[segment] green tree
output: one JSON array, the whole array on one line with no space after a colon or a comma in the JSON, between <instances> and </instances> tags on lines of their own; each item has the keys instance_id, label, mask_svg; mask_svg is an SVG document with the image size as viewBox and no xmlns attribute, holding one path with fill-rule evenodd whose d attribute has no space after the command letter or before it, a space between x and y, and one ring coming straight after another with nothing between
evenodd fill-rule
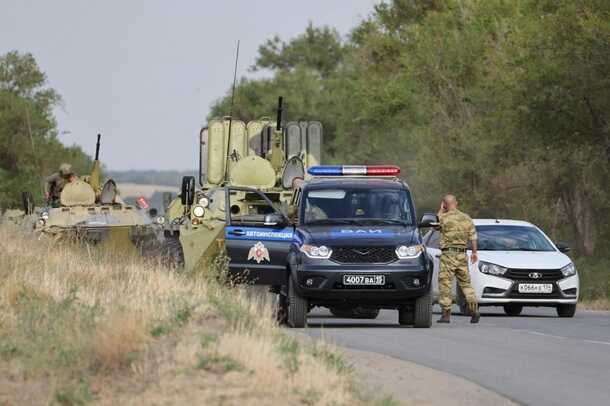
<instances>
[{"instance_id":1,"label":"green tree","mask_svg":"<svg viewBox=\"0 0 610 406\"><path fill-rule=\"evenodd\" d=\"M43 176L55 170L62 161L71 162L77 171L87 171L92 163L79 147L64 147L57 138L56 124L52 109L61 103L61 98L56 91L48 87L45 74L41 71L32 55L13 51L0 56L0 207L14 207L20 205L20 192L28 190L33 192L38 201L41 202L41 183Z\"/></svg>"}]
</instances>

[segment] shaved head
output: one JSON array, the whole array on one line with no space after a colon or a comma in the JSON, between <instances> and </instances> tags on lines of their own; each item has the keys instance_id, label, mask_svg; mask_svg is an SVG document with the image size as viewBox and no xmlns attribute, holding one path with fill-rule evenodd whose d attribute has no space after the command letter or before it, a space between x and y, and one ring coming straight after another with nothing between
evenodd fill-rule
<instances>
[{"instance_id":1,"label":"shaved head","mask_svg":"<svg viewBox=\"0 0 610 406\"><path fill-rule=\"evenodd\" d=\"M443 198L443 200L447 209L450 210L457 208L458 204L458 202L455 196L451 194L446 194Z\"/></svg>"}]
</instances>

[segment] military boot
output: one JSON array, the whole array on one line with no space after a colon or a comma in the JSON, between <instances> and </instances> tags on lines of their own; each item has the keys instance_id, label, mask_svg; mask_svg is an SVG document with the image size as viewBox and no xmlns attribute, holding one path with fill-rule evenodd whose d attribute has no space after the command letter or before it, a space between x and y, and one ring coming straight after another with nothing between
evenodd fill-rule
<instances>
[{"instance_id":1,"label":"military boot","mask_svg":"<svg viewBox=\"0 0 610 406\"><path fill-rule=\"evenodd\" d=\"M475 324L479 322L480 318L480 312L479 312L477 303L476 302L474 303L470 303L468 304L471 316L471 318L470 323Z\"/></svg>"},{"instance_id":2,"label":"military boot","mask_svg":"<svg viewBox=\"0 0 610 406\"><path fill-rule=\"evenodd\" d=\"M443 308L441 318L437 320L437 323L450 323L451 310L444 310Z\"/></svg>"}]
</instances>

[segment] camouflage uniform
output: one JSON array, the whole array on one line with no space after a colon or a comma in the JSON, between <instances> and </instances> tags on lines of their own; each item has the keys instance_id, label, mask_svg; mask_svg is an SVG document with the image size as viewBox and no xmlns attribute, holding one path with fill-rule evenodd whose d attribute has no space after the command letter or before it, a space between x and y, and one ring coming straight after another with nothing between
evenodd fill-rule
<instances>
[{"instance_id":1,"label":"camouflage uniform","mask_svg":"<svg viewBox=\"0 0 610 406\"><path fill-rule=\"evenodd\" d=\"M454 275L456 276L460 287L471 309L476 308L476 298L474 290L471 286L468 268L468 259L465 251L469 241L476 240L477 236L474 225L470 217L456 209L442 214L439 218L441 231L440 246L442 253L440 260L439 285L439 303L444 310L450 310L452 305L451 287ZM464 253L459 251L464 249Z\"/></svg>"},{"instance_id":2,"label":"camouflage uniform","mask_svg":"<svg viewBox=\"0 0 610 406\"><path fill-rule=\"evenodd\" d=\"M49 194L49 199L48 204L53 207L59 206L61 192L67 183L69 183L69 180L61 175L58 171L49 176L45 179L44 192Z\"/></svg>"}]
</instances>

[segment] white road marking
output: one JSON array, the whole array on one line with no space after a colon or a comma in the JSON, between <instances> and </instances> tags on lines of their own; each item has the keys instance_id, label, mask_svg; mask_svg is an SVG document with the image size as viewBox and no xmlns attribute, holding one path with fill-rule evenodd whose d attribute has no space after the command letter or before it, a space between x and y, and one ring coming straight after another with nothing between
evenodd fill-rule
<instances>
[{"instance_id":1,"label":"white road marking","mask_svg":"<svg viewBox=\"0 0 610 406\"><path fill-rule=\"evenodd\" d=\"M542 336L554 338L563 340L568 338L566 337L560 336L543 333L535 331L528 331L529 334Z\"/></svg>"},{"instance_id":2,"label":"white road marking","mask_svg":"<svg viewBox=\"0 0 610 406\"><path fill-rule=\"evenodd\" d=\"M610 345L610 342L601 341L591 340L584 339L583 341L588 343L597 344L606 345Z\"/></svg>"},{"instance_id":3,"label":"white road marking","mask_svg":"<svg viewBox=\"0 0 610 406\"><path fill-rule=\"evenodd\" d=\"M548 334L535 331L527 331L529 334L558 339L562 340L569 339L577 341L580 341L593 344L607 345L610 346L610 342L593 340L585 339L573 338L567 337Z\"/></svg>"}]
</instances>

